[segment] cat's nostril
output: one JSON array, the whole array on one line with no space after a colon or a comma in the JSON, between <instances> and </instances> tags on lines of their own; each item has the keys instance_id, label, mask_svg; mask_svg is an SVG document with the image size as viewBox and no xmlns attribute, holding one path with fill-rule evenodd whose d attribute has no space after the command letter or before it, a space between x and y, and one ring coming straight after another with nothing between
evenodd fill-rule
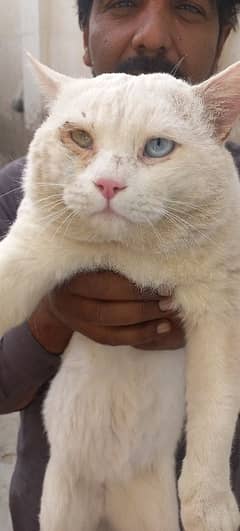
<instances>
[{"instance_id":1,"label":"cat's nostril","mask_svg":"<svg viewBox=\"0 0 240 531\"><path fill-rule=\"evenodd\" d=\"M126 185L117 180L101 178L94 182L94 183L101 193L106 199L111 199L121 190L125 189Z\"/></svg>"}]
</instances>

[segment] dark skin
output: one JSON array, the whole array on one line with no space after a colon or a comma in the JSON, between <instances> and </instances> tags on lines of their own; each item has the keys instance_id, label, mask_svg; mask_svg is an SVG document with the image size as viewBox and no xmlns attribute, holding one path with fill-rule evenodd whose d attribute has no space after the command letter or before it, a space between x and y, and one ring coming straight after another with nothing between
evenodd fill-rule
<instances>
[{"instance_id":1,"label":"dark skin","mask_svg":"<svg viewBox=\"0 0 240 531\"><path fill-rule=\"evenodd\" d=\"M193 83L198 83L209 77L214 71L224 42L230 27L223 27L220 32L218 13L214 0L196 0L192 1L172 0L94 0L88 24L84 31L85 54L84 59L86 64L92 68L96 74L116 71L118 65L130 57L142 56L155 57L161 54L174 65L181 61L184 74Z\"/></svg>"},{"instance_id":2,"label":"dark skin","mask_svg":"<svg viewBox=\"0 0 240 531\"><path fill-rule=\"evenodd\" d=\"M157 69L159 57L167 61L173 66L180 62L181 75L196 83L208 78L214 71L225 40L230 30L230 26L219 27L218 11L214 0L196 0L189 2L170 0L94 0L89 19L83 33L85 50L84 55L84 62L97 74L116 71L130 59L142 58L153 61ZM184 333L176 314L168 310L160 311L159 302L171 303L171 298L150 293L141 293L123 277L109 272L98 273L80 274L62 287L58 288L41 302L29 321L30 327L35 338L50 352L58 354L64 350L73 332L77 331L100 343L111 345L129 345L141 349L177 349L184 345Z\"/></svg>"}]
</instances>

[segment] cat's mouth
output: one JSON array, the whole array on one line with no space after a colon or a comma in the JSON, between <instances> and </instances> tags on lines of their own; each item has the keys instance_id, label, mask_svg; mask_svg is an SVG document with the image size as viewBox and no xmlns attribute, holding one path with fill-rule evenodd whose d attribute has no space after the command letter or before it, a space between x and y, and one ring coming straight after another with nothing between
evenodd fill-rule
<instances>
[{"instance_id":1,"label":"cat's mouth","mask_svg":"<svg viewBox=\"0 0 240 531\"><path fill-rule=\"evenodd\" d=\"M112 219L119 219L124 220L128 222L130 222L129 218L128 218L124 215L118 212L109 204L107 204L103 209L99 211L92 214L91 217L92 217L96 218L97 216L110 221Z\"/></svg>"}]
</instances>

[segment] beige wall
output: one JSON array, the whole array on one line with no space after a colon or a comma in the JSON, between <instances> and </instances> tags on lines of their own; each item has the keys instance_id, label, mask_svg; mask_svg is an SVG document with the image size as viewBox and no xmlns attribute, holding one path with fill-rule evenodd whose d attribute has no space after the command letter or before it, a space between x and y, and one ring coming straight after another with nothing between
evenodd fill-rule
<instances>
[{"instance_id":1,"label":"beige wall","mask_svg":"<svg viewBox=\"0 0 240 531\"><path fill-rule=\"evenodd\" d=\"M57 70L70 75L89 75L89 71L82 64L82 40L77 21L75 0L9 0L0 0L0 130L0 165L2 159L12 159L26 152L27 147L32 131L40 122L42 115L42 108L41 101L37 87L23 52L24 48L30 51L41 60ZM240 31L236 34L232 34L226 47L221 63L221 68L240 58ZM19 94L22 86L24 90L24 97L25 111L24 115L16 113L12 108L12 102ZM240 140L240 132L236 132L233 137Z\"/></svg>"},{"instance_id":2,"label":"beige wall","mask_svg":"<svg viewBox=\"0 0 240 531\"><path fill-rule=\"evenodd\" d=\"M76 76L90 74L82 62L82 39L77 20L75 0L9 0L0 0L0 148L0 165L6 160L12 159L25 153L34 128L39 124L42 114L42 108L38 90L24 54L24 49L31 51L35 56L52 67L67 74ZM24 115L16 113L12 108L13 99L18 97L21 91L21 86L24 90L24 97L25 111Z\"/></svg>"},{"instance_id":3,"label":"beige wall","mask_svg":"<svg viewBox=\"0 0 240 531\"><path fill-rule=\"evenodd\" d=\"M17 96L20 86L22 70L21 63L21 32L20 28L21 12L20 0L12 0L9 3L4 0L0 0L0 164L1 162L1 157L8 158L14 157L16 153L23 151L26 146L26 137L23 116L17 114L13 111L11 106L13 98Z\"/></svg>"},{"instance_id":4,"label":"beige wall","mask_svg":"<svg viewBox=\"0 0 240 531\"><path fill-rule=\"evenodd\" d=\"M48 62L52 67L69 75L89 75L88 69L83 65L82 58L83 51L82 44L82 35L78 25L76 4L75 0L40 0L41 9L42 59Z\"/></svg>"},{"instance_id":5,"label":"beige wall","mask_svg":"<svg viewBox=\"0 0 240 531\"><path fill-rule=\"evenodd\" d=\"M90 75L89 71L84 66L82 60L83 49L82 46L82 35L78 26L76 5L75 0L31 0L31 9L29 6L29 0L21 0L22 8L22 25L24 29L22 45L24 49L28 50L41 61L55 69L69 75L77 76L84 75ZM27 128L34 129L39 123L41 119L41 99L31 71L23 54L24 102L25 100L25 123Z\"/></svg>"}]
</instances>

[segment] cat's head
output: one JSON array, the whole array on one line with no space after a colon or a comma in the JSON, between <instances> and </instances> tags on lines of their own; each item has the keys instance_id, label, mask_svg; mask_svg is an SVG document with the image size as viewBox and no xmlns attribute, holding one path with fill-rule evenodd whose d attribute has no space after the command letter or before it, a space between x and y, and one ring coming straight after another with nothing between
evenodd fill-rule
<instances>
[{"instance_id":1,"label":"cat's head","mask_svg":"<svg viewBox=\"0 0 240 531\"><path fill-rule=\"evenodd\" d=\"M140 248L155 248L157 252L204 241L222 224L226 209L231 209L231 202L238 186L237 177L231 157L224 147L224 141L240 112L240 63L198 86L191 86L166 74L141 75L136 77L123 74L106 74L93 79L72 79L61 75L34 61L36 71L49 101L50 115L37 132L31 146L25 180L25 188L43 215L43 223L59 225L59 231L67 236L92 241L115 241Z\"/></svg>"}]
</instances>

